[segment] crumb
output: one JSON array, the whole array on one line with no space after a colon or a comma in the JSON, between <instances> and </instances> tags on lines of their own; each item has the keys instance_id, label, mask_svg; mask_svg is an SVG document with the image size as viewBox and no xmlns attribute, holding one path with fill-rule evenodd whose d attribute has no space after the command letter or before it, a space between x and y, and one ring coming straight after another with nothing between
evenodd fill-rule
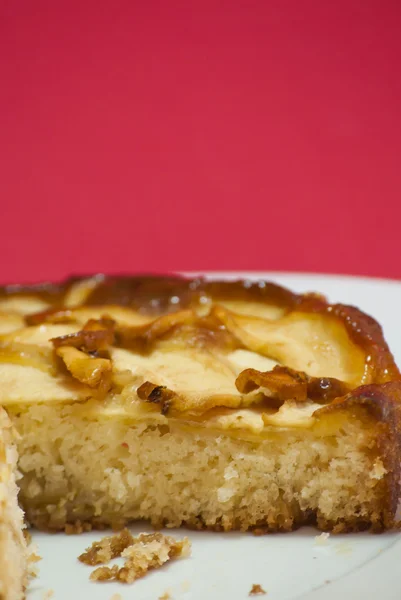
<instances>
[{"instance_id":1,"label":"crumb","mask_svg":"<svg viewBox=\"0 0 401 600\"><path fill-rule=\"evenodd\" d=\"M324 532L314 538L316 546L317 545L326 545L328 539L330 535L329 533L325 532Z\"/></svg>"},{"instance_id":2,"label":"crumb","mask_svg":"<svg viewBox=\"0 0 401 600\"><path fill-rule=\"evenodd\" d=\"M103 566L96 569L91 573L90 578L91 581L96 581L101 582L106 581L110 581L115 579L118 573L119 569L117 565L112 566L114 567Z\"/></svg>"},{"instance_id":3,"label":"crumb","mask_svg":"<svg viewBox=\"0 0 401 600\"><path fill-rule=\"evenodd\" d=\"M36 563L40 561L42 559L40 555L36 554L36 551L32 551L28 558L28 562L31 563Z\"/></svg>"},{"instance_id":4,"label":"crumb","mask_svg":"<svg viewBox=\"0 0 401 600\"><path fill-rule=\"evenodd\" d=\"M260 584L253 584L251 589L249 593L249 596L260 595L265 595L267 592L262 588Z\"/></svg>"},{"instance_id":5,"label":"crumb","mask_svg":"<svg viewBox=\"0 0 401 600\"><path fill-rule=\"evenodd\" d=\"M91 566L98 564L104 564L117 557L121 556L121 553L133 543L134 539L130 532L125 528L120 534L107 537L105 537L98 542L95 542L82 554L77 559L84 563Z\"/></svg>"},{"instance_id":6,"label":"crumb","mask_svg":"<svg viewBox=\"0 0 401 600\"><path fill-rule=\"evenodd\" d=\"M125 559L124 565L120 568L116 565L111 567L105 566L99 567L92 572L89 578L93 581L118 581L124 583L132 583L146 574L149 570L158 568L168 561L180 557L189 556L191 545L188 537L178 542L172 536L166 536L160 533L142 534L135 538L125 528L120 534L103 538L100 542L95 542L83 554L78 557L81 562L89 565L104 564L115 558L121 557Z\"/></svg>"},{"instance_id":7,"label":"crumb","mask_svg":"<svg viewBox=\"0 0 401 600\"><path fill-rule=\"evenodd\" d=\"M331 582L331 580L325 580L325 584L330 584Z\"/></svg>"},{"instance_id":8,"label":"crumb","mask_svg":"<svg viewBox=\"0 0 401 600\"><path fill-rule=\"evenodd\" d=\"M187 580L185 580L181 585L181 590L182 592L186 592L189 591L190 587L190 582Z\"/></svg>"},{"instance_id":9,"label":"crumb","mask_svg":"<svg viewBox=\"0 0 401 600\"><path fill-rule=\"evenodd\" d=\"M37 563L41 560L42 560L41 556L37 553L37 548L35 545L31 545L28 550L30 551L30 552L28 556L28 576L31 578L36 578L38 574L38 568L36 564Z\"/></svg>"},{"instance_id":10,"label":"crumb","mask_svg":"<svg viewBox=\"0 0 401 600\"><path fill-rule=\"evenodd\" d=\"M127 583L131 583L137 579L144 576L148 570L160 567L169 560L183 556L188 556L190 552L190 543L187 537L177 542L174 538L158 533L152 534L142 534L136 539L133 544L122 552L122 556L126 559L124 566L119 570L118 580Z\"/></svg>"},{"instance_id":11,"label":"crumb","mask_svg":"<svg viewBox=\"0 0 401 600\"><path fill-rule=\"evenodd\" d=\"M113 595L110 600L122 600L122 598L120 594L117 593Z\"/></svg>"},{"instance_id":12,"label":"crumb","mask_svg":"<svg viewBox=\"0 0 401 600\"><path fill-rule=\"evenodd\" d=\"M24 537L27 545L29 546L31 544L32 540L32 536L29 530L28 529L24 529L23 532Z\"/></svg>"},{"instance_id":13,"label":"crumb","mask_svg":"<svg viewBox=\"0 0 401 600\"><path fill-rule=\"evenodd\" d=\"M159 598L158 600L171 600L172 596L171 597L171 592L170 590L166 590Z\"/></svg>"},{"instance_id":14,"label":"crumb","mask_svg":"<svg viewBox=\"0 0 401 600\"><path fill-rule=\"evenodd\" d=\"M53 597L54 593L54 590L52 589L46 590L43 596L43 600L49 600Z\"/></svg>"}]
</instances>

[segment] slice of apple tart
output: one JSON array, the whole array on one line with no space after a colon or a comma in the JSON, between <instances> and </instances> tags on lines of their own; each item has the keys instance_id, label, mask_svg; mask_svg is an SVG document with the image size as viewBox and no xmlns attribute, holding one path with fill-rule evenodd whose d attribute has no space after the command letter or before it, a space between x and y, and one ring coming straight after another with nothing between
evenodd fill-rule
<instances>
[{"instance_id":1,"label":"slice of apple tart","mask_svg":"<svg viewBox=\"0 0 401 600\"><path fill-rule=\"evenodd\" d=\"M71 526L122 526L131 520L146 519L156 526L186 526L219 530L288 531L307 523L326 531L381 530L395 526L400 485L401 377L377 323L355 308L329 304L317 294L298 295L268 282L212 282L174 277L113 277L95 276L57 285L5 288L0 295L3 333L0 337L0 399L19 434L20 501L31 525L52 531Z\"/></svg>"}]
</instances>

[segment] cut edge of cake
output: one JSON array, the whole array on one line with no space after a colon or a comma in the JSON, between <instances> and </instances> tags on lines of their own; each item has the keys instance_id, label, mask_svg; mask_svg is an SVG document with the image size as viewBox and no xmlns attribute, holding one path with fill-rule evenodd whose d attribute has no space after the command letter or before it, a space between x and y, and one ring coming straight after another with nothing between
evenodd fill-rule
<instances>
[{"instance_id":1,"label":"cut edge of cake","mask_svg":"<svg viewBox=\"0 0 401 600\"><path fill-rule=\"evenodd\" d=\"M89 524L95 528L107 526L121 527L133 520L148 520L156 527L185 525L193 528L226 531L234 529L262 532L289 531L304 525L315 525L322 531L346 532L367 529L381 531L395 526L397 503L400 491L400 413L401 383L364 386L337 405L316 408L313 426L268 429L262 435L251 428L241 429L221 411L214 424L166 417L137 419L127 412L110 410L108 416L95 408L86 414L80 405L52 405L23 408L11 416L21 434L21 465L24 475L21 485L21 498L29 520L36 527L46 530L60 530L73 523ZM247 420L250 426L255 416L252 411L237 411L235 418ZM40 434L43 449L38 450L32 428L34 422Z\"/></svg>"},{"instance_id":2,"label":"cut edge of cake","mask_svg":"<svg viewBox=\"0 0 401 600\"><path fill-rule=\"evenodd\" d=\"M17 494L18 492L16 480L17 472L17 451L15 443L15 434L12 424L5 411L0 406L0 565L0 600L20 600L24 597L28 576L28 556L27 547L23 531L23 513L18 504Z\"/></svg>"}]
</instances>

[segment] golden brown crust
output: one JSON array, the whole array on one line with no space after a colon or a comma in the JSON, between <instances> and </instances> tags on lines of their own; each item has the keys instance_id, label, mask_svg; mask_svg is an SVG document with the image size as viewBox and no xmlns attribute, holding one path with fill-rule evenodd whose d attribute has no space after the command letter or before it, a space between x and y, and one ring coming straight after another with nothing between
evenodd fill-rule
<instances>
[{"instance_id":1,"label":"golden brown crust","mask_svg":"<svg viewBox=\"0 0 401 600\"><path fill-rule=\"evenodd\" d=\"M374 533L380 533L386 530L400 527L393 514L383 505L384 509L361 517L355 516L353 520L348 517L347 521L334 521L328 520L313 511L307 511L289 515L286 519L279 523L262 520L255 525L250 525L239 520L225 521L224 523L218 522L213 525L206 524L201 516L182 521L181 525L191 530L220 532L237 531L248 531L257 536L275 533L283 533L295 531L304 526L316 527L320 532L329 532L333 534L354 533L368 530ZM102 531L110 527L115 531L120 531L130 524L130 519L126 519L117 523L112 522L96 517L88 517L83 521L79 521L79 526L76 525L77 521L66 520L55 525L50 515L41 514L40 516L30 516L29 521L32 526L41 531L49 533L64 531L68 534L78 534L88 531L97 530ZM168 521L154 522L150 523L156 530L168 527ZM385 495L383 491L383 500L385 503Z\"/></svg>"}]
</instances>

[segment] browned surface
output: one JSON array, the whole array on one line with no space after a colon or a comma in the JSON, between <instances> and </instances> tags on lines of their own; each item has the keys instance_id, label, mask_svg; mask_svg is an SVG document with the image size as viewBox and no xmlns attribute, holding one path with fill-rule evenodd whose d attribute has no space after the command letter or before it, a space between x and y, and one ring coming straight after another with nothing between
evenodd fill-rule
<instances>
[{"instance_id":1,"label":"browned surface","mask_svg":"<svg viewBox=\"0 0 401 600\"><path fill-rule=\"evenodd\" d=\"M356 308L339 304L329 305L321 295L315 294L299 295L270 282L226 281L208 282L200 278L192 280L177 276L111 276L97 275L97 286L91 291L85 301L85 305L114 304L133 307L143 313L157 316L196 306L208 300L216 302L226 299L257 302L283 307L288 313L295 310L308 313L319 312L344 323L350 336L363 348L369 358L369 369L372 374L372 380L378 383L400 378L399 371L384 339L380 325L373 319ZM6 286L0 289L0 298L15 295L33 295L41 297L54 308L63 307L63 298L73 285L84 278L74 277L57 284L44 283L30 286ZM56 311L54 315L55 320L69 318L66 314L62 315ZM29 321L33 323L36 316L29 316Z\"/></svg>"},{"instance_id":2,"label":"browned surface","mask_svg":"<svg viewBox=\"0 0 401 600\"><path fill-rule=\"evenodd\" d=\"M181 526L190 530L218 532L239 531L248 531L257 536L295 531L304 526L316 527L320 532L329 532L333 534L352 533L367 531L374 533L380 533L389 529L400 528L400 525L388 511L385 494L383 490L383 505L375 512L363 519L356 517L353 520L349 519L345 522L341 521L329 521L318 516L311 511L297 514L289 514L287 519L281 523L267 523L263 519L256 525L249 526L239 520L234 520L229 524L216 523L215 525L206 525L201 517L193 518L182 522ZM68 519L60 523L56 526L49 515L43 513L40 517L33 515L32 511L27 510L30 524L37 529L44 532L51 533L62 531L68 531L70 527ZM88 530L97 530L101 531L112 527L113 523L103 517L101 522L97 517L87 517L85 522ZM168 522L159 522L153 526L157 529L168 526ZM118 529L128 526L131 520L127 519L119 525ZM71 525L75 534L85 530L76 530L75 525ZM391 518L385 520L383 509Z\"/></svg>"},{"instance_id":3,"label":"browned surface","mask_svg":"<svg viewBox=\"0 0 401 600\"><path fill-rule=\"evenodd\" d=\"M201 279L190 280L177 277L137 277L107 277L89 296L86 304L119 304L128 305L153 314L158 314L168 311L181 309L199 303L199 298L209 298L215 302L225 299L239 299L277 305L283 307L288 311L317 312L326 314L344 323L350 336L360 345L371 358L369 367L373 373L375 381L382 382L400 378L400 374L383 336L381 326L373 319L356 308L340 304L330 305L321 295L315 294L299 295L270 282L261 281L252 283L244 281L226 282L207 282ZM179 302L172 304L172 298L178 298Z\"/></svg>"}]
</instances>

